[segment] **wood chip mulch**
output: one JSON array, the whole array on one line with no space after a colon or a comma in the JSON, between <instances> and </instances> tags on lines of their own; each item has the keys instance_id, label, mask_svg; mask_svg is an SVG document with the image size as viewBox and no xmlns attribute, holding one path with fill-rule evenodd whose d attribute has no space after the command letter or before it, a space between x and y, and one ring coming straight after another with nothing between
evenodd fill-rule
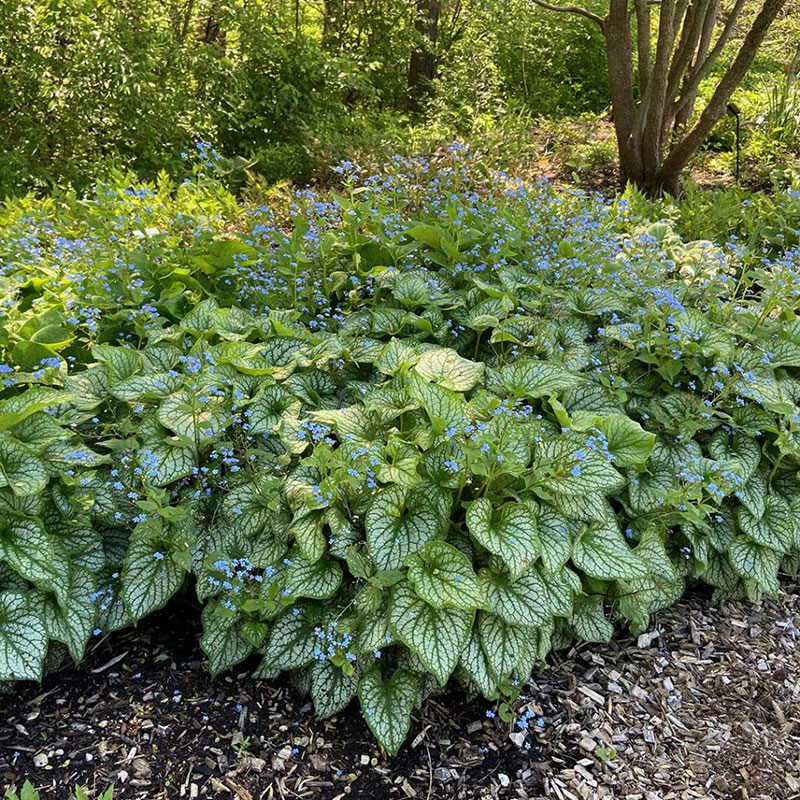
<instances>
[{"instance_id":1,"label":"wood chip mulch","mask_svg":"<svg viewBox=\"0 0 800 800\"><path fill-rule=\"evenodd\" d=\"M486 715L494 706L452 690L428 701L415 717L408 742L395 759L384 758L353 705L335 719L316 721L308 702L289 682L254 681L245 671L212 681L205 668L192 615L176 606L143 622L139 628L97 641L82 667L67 666L48 676L42 685L24 684L12 695L0 697L0 786L18 786L28 777L46 798L67 799L76 781L88 789L92 797L113 783L115 800L156 800L162 798L226 798L230 800L368 798L466 799L471 798L523 798L659 800L703 798L746 800L800 799L800 597L797 586L787 584L778 600L712 606L707 597L693 596L657 616L648 632L637 639L621 636L609 645L583 645L552 656L514 708L518 719L528 710L529 729Z\"/></svg>"}]
</instances>

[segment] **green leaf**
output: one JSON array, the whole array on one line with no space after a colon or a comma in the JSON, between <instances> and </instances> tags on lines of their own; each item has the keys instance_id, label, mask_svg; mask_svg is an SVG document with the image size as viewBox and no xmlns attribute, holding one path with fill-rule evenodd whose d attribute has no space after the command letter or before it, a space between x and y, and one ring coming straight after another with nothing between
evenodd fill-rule
<instances>
[{"instance_id":1,"label":"green leaf","mask_svg":"<svg viewBox=\"0 0 800 800\"><path fill-rule=\"evenodd\" d=\"M518 502L507 502L495 510L487 498L478 498L468 508L466 516L467 526L472 537L490 552L501 557L508 567L512 577L517 577L536 560L540 552L540 545L535 517L528 507Z\"/></svg>"},{"instance_id":2,"label":"green leaf","mask_svg":"<svg viewBox=\"0 0 800 800\"><path fill-rule=\"evenodd\" d=\"M95 587L94 577L84 571L72 568L66 576L65 602L58 603L53 596L43 596L42 613L48 637L66 644L73 660L77 664L82 660L86 646L96 625L97 613L97 605L92 598Z\"/></svg>"},{"instance_id":3,"label":"green leaf","mask_svg":"<svg viewBox=\"0 0 800 800\"><path fill-rule=\"evenodd\" d=\"M285 589L291 597L305 597L315 599L325 599L334 595L342 582L343 572L337 561L323 558L313 563L308 562L302 555L291 555L290 564L286 572L286 580Z\"/></svg>"},{"instance_id":4,"label":"green leaf","mask_svg":"<svg viewBox=\"0 0 800 800\"><path fill-rule=\"evenodd\" d=\"M389 626L395 636L415 652L425 666L443 686L458 662L462 651L466 643L475 613L452 607L437 609L415 595L410 586L404 582L396 585L393 590L389 618Z\"/></svg>"},{"instance_id":5,"label":"green leaf","mask_svg":"<svg viewBox=\"0 0 800 800\"><path fill-rule=\"evenodd\" d=\"M495 682L502 684L508 681L509 677L518 663L525 648L526 643L534 634L530 629L510 624L495 614L480 613L478 617L478 628L482 650L484 654L491 674Z\"/></svg>"},{"instance_id":6,"label":"green leaf","mask_svg":"<svg viewBox=\"0 0 800 800\"><path fill-rule=\"evenodd\" d=\"M378 492L371 501L366 518L366 535L370 554L379 570L400 569L409 555L420 550L427 541L440 537L445 530L444 526L447 520L442 507L447 505L439 488L421 485L413 490L393 485Z\"/></svg>"},{"instance_id":7,"label":"green leaf","mask_svg":"<svg viewBox=\"0 0 800 800\"><path fill-rule=\"evenodd\" d=\"M601 418L596 425L605 435L608 442L608 449L614 457L614 463L622 467L643 465L651 455L655 441L655 435L644 431L638 423L623 414L617 414Z\"/></svg>"},{"instance_id":8,"label":"green leaf","mask_svg":"<svg viewBox=\"0 0 800 800\"><path fill-rule=\"evenodd\" d=\"M541 504L537 524L539 538L541 549L541 562L547 573L552 575L560 571L570 558L572 547L573 537L580 529L579 523L570 521L547 504Z\"/></svg>"},{"instance_id":9,"label":"green leaf","mask_svg":"<svg viewBox=\"0 0 800 800\"><path fill-rule=\"evenodd\" d=\"M316 511L296 516L292 521L289 530L302 554L309 563L314 563L324 556L327 546L327 542L323 531L324 517Z\"/></svg>"},{"instance_id":10,"label":"green leaf","mask_svg":"<svg viewBox=\"0 0 800 800\"><path fill-rule=\"evenodd\" d=\"M143 466L144 476L149 484L158 487L163 487L169 484L187 477L193 474L197 465L191 449L174 444L168 441L144 446L139 452L140 457L146 454L146 462Z\"/></svg>"},{"instance_id":11,"label":"green leaf","mask_svg":"<svg viewBox=\"0 0 800 800\"><path fill-rule=\"evenodd\" d=\"M761 460L761 450L759 444L753 437L739 432L731 434L719 428L710 439L708 449L711 456L716 460L732 462L735 471L740 474L744 482L748 481L755 473Z\"/></svg>"},{"instance_id":12,"label":"green leaf","mask_svg":"<svg viewBox=\"0 0 800 800\"><path fill-rule=\"evenodd\" d=\"M768 490L766 481L760 474L754 473L741 489L735 492L740 501L756 519L761 519L766 512L767 506L767 496Z\"/></svg>"},{"instance_id":13,"label":"green leaf","mask_svg":"<svg viewBox=\"0 0 800 800\"><path fill-rule=\"evenodd\" d=\"M17 496L27 496L34 495L42 491L48 483L47 467L44 461L32 452L23 444L10 437L0 438L0 487L9 486Z\"/></svg>"},{"instance_id":14,"label":"green leaf","mask_svg":"<svg viewBox=\"0 0 800 800\"><path fill-rule=\"evenodd\" d=\"M471 629L470 636L462 652L459 663L470 679L486 699L493 699L497 697L498 693L495 679L490 671L489 662L482 646L479 633L480 617L479 613L479 624Z\"/></svg>"},{"instance_id":15,"label":"green leaf","mask_svg":"<svg viewBox=\"0 0 800 800\"><path fill-rule=\"evenodd\" d=\"M248 407L245 413L252 434L258 434L271 433L279 422L283 414L292 404L296 402L294 397L282 387L277 385L270 385L261 390Z\"/></svg>"},{"instance_id":16,"label":"green leaf","mask_svg":"<svg viewBox=\"0 0 800 800\"><path fill-rule=\"evenodd\" d=\"M737 574L743 578L755 581L769 593L775 595L779 590L777 575L781 559L781 554L775 550L761 545L746 536L737 536L730 544L728 556L731 565Z\"/></svg>"},{"instance_id":17,"label":"green leaf","mask_svg":"<svg viewBox=\"0 0 800 800\"><path fill-rule=\"evenodd\" d=\"M573 544L572 560L575 565L592 577L604 580L642 578L647 572L645 565L630 548L614 523L601 523L588 526Z\"/></svg>"},{"instance_id":18,"label":"green leaf","mask_svg":"<svg viewBox=\"0 0 800 800\"><path fill-rule=\"evenodd\" d=\"M417 554L413 554L406 560L408 578L418 596L436 608L452 606L470 611L485 604L484 591L473 570L471 561L466 555L451 545L443 541L428 541Z\"/></svg>"},{"instance_id":19,"label":"green leaf","mask_svg":"<svg viewBox=\"0 0 800 800\"><path fill-rule=\"evenodd\" d=\"M419 359L414 367L414 372L426 381L435 383L448 389L458 392L466 392L473 388L483 377L484 365L461 357L453 350L447 348L425 352Z\"/></svg>"},{"instance_id":20,"label":"green leaf","mask_svg":"<svg viewBox=\"0 0 800 800\"><path fill-rule=\"evenodd\" d=\"M47 637L43 621L24 593L16 592L0 592L0 681L25 680L41 680L42 668L47 649Z\"/></svg>"},{"instance_id":21,"label":"green leaf","mask_svg":"<svg viewBox=\"0 0 800 800\"><path fill-rule=\"evenodd\" d=\"M313 629L319 622L312 618L307 608L300 607L289 610L276 620L271 630L264 649L265 661L278 670L299 669L305 667L313 661L317 640Z\"/></svg>"},{"instance_id":22,"label":"green leaf","mask_svg":"<svg viewBox=\"0 0 800 800\"><path fill-rule=\"evenodd\" d=\"M40 455L45 448L52 442L69 437L71 432L61 427L48 413L37 411L16 424L10 429L15 439L28 447L30 451Z\"/></svg>"},{"instance_id":23,"label":"green leaf","mask_svg":"<svg viewBox=\"0 0 800 800\"><path fill-rule=\"evenodd\" d=\"M558 473L546 481L541 489L556 496L569 495L584 496L588 493L595 492L606 495L611 494L625 486L626 480L599 451L592 450L569 439L560 438L544 440L536 450L536 461L551 465Z\"/></svg>"},{"instance_id":24,"label":"green leaf","mask_svg":"<svg viewBox=\"0 0 800 800\"><path fill-rule=\"evenodd\" d=\"M111 382L109 388L110 394L118 399L130 402L163 398L179 390L183 383L183 377L178 374L172 374L164 372L144 375L135 375L125 379Z\"/></svg>"},{"instance_id":25,"label":"green leaf","mask_svg":"<svg viewBox=\"0 0 800 800\"><path fill-rule=\"evenodd\" d=\"M417 700L418 686L413 673L399 668L388 681L383 681L379 669L375 666L361 678L358 688L359 699L364 716L370 729L381 744L391 755L395 755L406 738L410 725L411 712Z\"/></svg>"},{"instance_id":26,"label":"green leaf","mask_svg":"<svg viewBox=\"0 0 800 800\"><path fill-rule=\"evenodd\" d=\"M90 351L96 360L107 365L113 378L119 381L127 379L139 372L142 366L142 359L139 352L129 347L104 344L95 344Z\"/></svg>"},{"instance_id":27,"label":"green leaf","mask_svg":"<svg viewBox=\"0 0 800 800\"><path fill-rule=\"evenodd\" d=\"M771 495L766 498L764 515L759 519L747 507L740 507L737 514L738 523L742 532L759 545L784 553L792 549L795 537L795 521L788 503L777 495Z\"/></svg>"},{"instance_id":28,"label":"green leaf","mask_svg":"<svg viewBox=\"0 0 800 800\"><path fill-rule=\"evenodd\" d=\"M655 511L665 505L668 496L680 488L676 477L676 470L670 467L657 466L652 468L650 474L643 474L639 475L633 470L629 471L628 493L632 510L642 514Z\"/></svg>"},{"instance_id":29,"label":"green leaf","mask_svg":"<svg viewBox=\"0 0 800 800\"><path fill-rule=\"evenodd\" d=\"M541 361L530 360L517 362L504 366L501 370L502 381L505 388L516 395L533 399L553 395L577 387L583 382L583 378L560 365Z\"/></svg>"},{"instance_id":30,"label":"green leaf","mask_svg":"<svg viewBox=\"0 0 800 800\"><path fill-rule=\"evenodd\" d=\"M548 601L547 589L538 574L530 570L513 581L509 575L482 569L481 578L484 583L490 608L509 624L533 627L545 625L551 617Z\"/></svg>"},{"instance_id":31,"label":"green leaf","mask_svg":"<svg viewBox=\"0 0 800 800\"><path fill-rule=\"evenodd\" d=\"M571 618L573 611L573 590L580 591L580 580L570 569L562 569L559 575L547 575L544 571L537 567L541 579L547 590L548 605L552 614L558 617Z\"/></svg>"},{"instance_id":32,"label":"green leaf","mask_svg":"<svg viewBox=\"0 0 800 800\"><path fill-rule=\"evenodd\" d=\"M241 631L241 619L239 614L221 613L219 605L216 601L210 601L204 608L202 614L203 631L200 641L200 646L209 658L209 667L212 677L231 668L245 659L255 648L254 643Z\"/></svg>"},{"instance_id":33,"label":"green leaf","mask_svg":"<svg viewBox=\"0 0 800 800\"><path fill-rule=\"evenodd\" d=\"M325 719L345 709L358 690L359 681L355 674L348 675L329 661L314 660L310 668L311 694L316 715L320 719Z\"/></svg>"},{"instance_id":34,"label":"green leaf","mask_svg":"<svg viewBox=\"0 0 800 800\"><path fill-rule=\"evenodd\" d=\"M46 408L63 403L69 402L72 397L69 393L63 391L41 386L34 386L26 389L22 394L0 401L0 430L4 430L18 424L33 414Z\"/></svg>"},{"instance_id":35,"label":"green leaf","mask_svg":"<svg viewBox=\"0 0 800 800\"><path fill-rule=\"evenodd\" d=\"M157 413L158 421L167 428L193 442L201 441L217 434L224 430L230 422L230 417L225 407L224 399L213 395L199 396L187 391L181 391L168 396L162 401Z\"/></svg>"},{"instance_id":36,"label":"green leaf","mask_svg":"<svg viewBox=\"0 0 800 800\"><path fill-rule=\"evenodd\" d=\"M184 576L184 569L168 556L158 551L152 541L133 535L124 560L121 578L121 595L126 609L134 619L139 619L152 612L163 607L169 599L182 585Z\"/></svg>"},{"instance_id":37,"label":"green leaf","mask_svg":"<svg viewBox=\"0 0 800 800\"><path fill-rule=\"evenodd\" d=\"M571 625L577 636L586 641L606 643L611 639L614 631L613 624L606 618L601 597L596 596L582 595L575 598L574 609Z\"/></svg>"},{"instance_id":38,"label":"green leaf","mask_svg":"<svg viewBox=\"0 0 800 800\"><path fill-rule=\"evenodd\" d=\"M433 431L440 436L450 429L461 433L467 428L468 422L464 409L464 403L463 396L436 384L428 383L412 373L409 388L412 397L419 402L429 417Z\"/></svg>"},{"instance_id":39,"label":"green leaf","mask_svg":"<svg viewBox=\"0 0 800 800\"><path fill-rule=\"evenodd\" d=\"M0 559L4 560L20 575L43 589L51 589L59 577L60 571L65 566L58 563L52 539L38 521L12 517L4 520L5 524L0 530Z\"/></svg>"}]
</instances>

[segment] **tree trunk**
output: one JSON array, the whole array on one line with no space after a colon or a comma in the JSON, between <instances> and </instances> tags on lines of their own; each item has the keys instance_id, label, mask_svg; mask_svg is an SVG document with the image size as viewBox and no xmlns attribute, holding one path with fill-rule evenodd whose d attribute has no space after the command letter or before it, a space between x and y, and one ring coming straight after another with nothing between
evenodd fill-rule
<instances>
[{"instance_id":1,"label":"tree trunk","mask_svg":"<svg viewBox=\"0 0 800 800\"><path fill-rule=\"evenodd\" d=\"M422 97L430 91L431 83L435 77L436 71L436 48L438 37L439 20L441 12L441 0L416 0L414 26L418 40L415 48L410 55L407 84L408 94L412 107L418 106Z\"/></svg>"}]
</instances>

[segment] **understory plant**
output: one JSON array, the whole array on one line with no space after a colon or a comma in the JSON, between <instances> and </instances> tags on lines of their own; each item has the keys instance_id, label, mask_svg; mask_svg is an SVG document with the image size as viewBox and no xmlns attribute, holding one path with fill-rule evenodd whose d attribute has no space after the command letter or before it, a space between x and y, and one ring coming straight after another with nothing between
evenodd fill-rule
<instances>
[{"instance_id":1,"label":"understory plant","mask_svg":"<svg viewBox=\"0 0 800 800\"><path fill-rule=\"evenodd\" d=\"M606 641L618 620L641 632L652 613L678 600L689 583L708 583L718 599L776 594L780 570L795 570L800 549L800 322L797 315L800 251L744 259L739 248L681 240L668 221L651 222L633 213L625 198L608 200L480 170L460 146L430 160L396 159L374 176L345 163L338 193L303 192L282 205L239 207L209 180L175 186L109 185L91 199L21 200L2 208L0 467L0 680L38 679L49 648L61 642L79 662L90 638L133 624L188 586L203 604L201 644L216 675L257 654L255 676L269 680L291 671L322 718L339 712L357 696L369 727L391 754L405 741L413 708L453 680L490 699L512 699L551 649L575 640Z\"/></svg>"}]
</instances>

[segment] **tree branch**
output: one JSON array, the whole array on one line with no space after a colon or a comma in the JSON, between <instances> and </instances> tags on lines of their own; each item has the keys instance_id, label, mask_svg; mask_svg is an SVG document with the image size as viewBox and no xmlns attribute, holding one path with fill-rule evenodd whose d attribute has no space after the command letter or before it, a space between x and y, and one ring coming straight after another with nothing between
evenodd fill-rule
<instances>
[{"instance_id":1,"label":"tree branch","mask_svg":"<svg viewBox=\"0 0 800 800\"><path fill-rule=\"evenodd\" d=\"M637 26L637 53L639 77L640 97L644 96L650 76L651 62L651 17L649 5L646 0L634 0Z\"/></svg>"},{"instance_id":2,"label":"tree branch","mask_svg":"<svg viewBox=\"0 0 800 800\"><path fill-rule=\"evenodd\" d=\"M680 113L692 95L697 91L701 82L718 58L733 31L734 26L747 0L736 0L733 8L727 18L719 38L710 52L701 63L697 65L693 71L692 78L685 87L681 97L674 110L675 115Z\"/></svg>"},{"instance_id":3,"label":"tree branch","mask_svg":"<svg viewBox=\"0 0 800 800\"><path fill-rule=\"evenodd\" d=\"M534 3L548 10L560 12L565 12L577 14L589 19L597 24L602 28L605 21L601 16L579 6L571 4L562 5L552 4L543 0L533 0Z\"/></svg>"},{"instance_id":4,"label":"tree branch","mask_svg":"<svg viewBox=\"0 0 800 800\"><path fill-rule=\"evenodd\" d=\"M679 89L681 82L695 55L705 26L707 13L709 14L710 0L693 0L688 13L684 19L684 24L681 36L681 42L675 54L669 71L668 86L666 98L668 104L672 106Z\"/></svg>"},{"instance_id":5,"label":"tree branch","mask_svg":"<svg viewBox=\"0 0 800 800\"><path fill-rule=\"evenodd\" d=\"M762 7L746 36L736 56L724 74L712 96L697 122L679 143L673 147L659 169L658 176L667 177L680 171L706 136L726 112L727 103L749 69L760 46L763 41L770 26L785 4L787 0L765 0Z\"/></svg>"}]
</instances>

